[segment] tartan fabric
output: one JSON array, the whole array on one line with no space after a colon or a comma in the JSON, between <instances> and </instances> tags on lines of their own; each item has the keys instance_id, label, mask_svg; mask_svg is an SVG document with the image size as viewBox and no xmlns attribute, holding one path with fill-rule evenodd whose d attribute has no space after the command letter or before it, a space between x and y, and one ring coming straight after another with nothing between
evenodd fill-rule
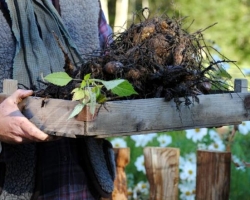
<instances>
[{"instance_id":1,"label":"tartan fabric","mask_svg":"<svg viewBox=\"0 0 250 200\"><path fill-rule=\"evenodd\" d=\"M111 27L107 24L107 22L105 18L105 16L102 10L100 11L99 22L99 36L101 48L104 49L105 47L105 45L110 45L108 44L112 42L112 36L111 38L112 31Z\"/></svg>"},{"instance_id":2,"label":"tartan fabric","mask_svg":"<svg viewBox=\"0 0 250 200\"><path fill-rule=\"evenodd\" d=\"M38 174L37 178L36 183L42 185L36 185L40 190L38 200L52 200L56 199L65 200L89 200L98 199L93 197L86 183L87 183L84 171L81 164L82 160L78 155L77 152L78 151L77 146L76 139L63 138L63 139L57 141L46 143L38 144L38 156L39 162L37 165L38 169Z\"/></svg>"}]
</instances>

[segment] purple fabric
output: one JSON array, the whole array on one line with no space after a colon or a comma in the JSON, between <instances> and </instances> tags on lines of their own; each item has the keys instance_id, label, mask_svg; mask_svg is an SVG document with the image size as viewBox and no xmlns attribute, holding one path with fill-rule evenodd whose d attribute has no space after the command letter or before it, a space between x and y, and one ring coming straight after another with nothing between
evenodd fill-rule
<instances>
[{"instance_id":1,"label":"purple fabric","mask_svg":"<svg viewBox=\"0 0 250 200\"><path fill-rule=\"evenodd\" d=\"M101 9L99 20L99 35L101 47L102 49L107 45L112 42L111 36L112 32L112 30L110 26L108 25L104 14L102 10Z\"/></svg>"}]
</instances>

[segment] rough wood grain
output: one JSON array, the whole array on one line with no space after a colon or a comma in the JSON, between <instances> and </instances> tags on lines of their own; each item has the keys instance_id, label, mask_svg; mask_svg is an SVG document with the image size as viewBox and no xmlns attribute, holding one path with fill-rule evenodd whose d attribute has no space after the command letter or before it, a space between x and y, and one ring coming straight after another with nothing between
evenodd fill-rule
<instances>
[{"instance_id":1,"label":"rough wood grain","mask_svg":"<svg viewBox=\"0 0 250 200\"><path fill-rule=\"evenodd\" d=\"M248 83L247 79L235 79L234 84L234 92L241 93L239 92L244 93L248 92Z\"/></svg>"},{"instance_id":2,"label":"rough wood grain","mask_svg":"<svg viewBox=\"0 0 250 200\"><path fill-rule=\"evenodd\" d=\"M197 150L197 166L196 189L196 200L229 200L230 182L230 178L231 156L231 152L221 152L205 151Z\"/></svg>"},{"instance_id":3,"label":"rough wood grain","mask_svg":"<svg viewBox=\"0 0 250 200\"><path fill-rule=\"evenodd\" d=\"M23 113L29 120L38 126L41 130L51 132L57 132L58 135L70 137L74 137L77 135L95 135L99 137L103 137L139 134L175 130L183 130L192 128L213 127L225 125L238 124L244 121L250 120L249 110L246 109L243 102L246 96L249 96L249 93L224 93L226 94L199 95L200 103L195 102L188 107L184 105L180 106L179 111L176 107L176 105L173 101L165 102L163 98L131 100L118 101L108 102L100 108L96 120L89 122L84 122L73 119L67 120L70 114L77 103L71 101L55 99L46 99L44 104L44 98L29 97L23 102L24 106ZM0 101L5 95L0 95Z\"/></svg>"},{"instance_id":4,"label":"rough wood grain","mask_svg":"<svg viewBox=\"0 0 250 200\"><path fill-rule=\"evenodd\" d=\"M4 79L3 82L3 93L6 94L11 94L17 90L18 88L18 84L17 80L8 79Z\"/></svg>"},{"instance_id":5,"label":"rough wood grain","mask_svg":"<svg viewBox=\"0 0 250 200\"><path fill-rule=\"evenodd\" d=\"M116 167L116 178L114 182L114 190L112 194L112 200L127 200L127 180L125 171L125 167L127 166L130 161L130 148L114 148L115 153Z\"/></svg>"},{"instance_id":6,"label":"rough wood grain","mask_svg":"<svg viewBox=\"0 0 250 200\"><path fill-rule=\"evenodd\" d=\"M145 147L144 150L145 165L147 178L150 184L150 200L178 200L178 192L179 170L179 149L175 148L171 148L149 147Z\"/></svg>"},{"instance_id":7,"label":"rough wood grain","mask_svg":"<svg viewBox=\"0 0 250 200\"><path fill-rule=\"evenodd\" d=\"M247 113L243 105L243 100L247 94L243 93L234 93L230 94L225 94L203 95L199 95L200 103L195 102L189 106L181 105L178 111L174 101L166 102L162 98L134 100L121 101L107 102L105 108L101 109L96 120L87 124L86 125L86 135L90 135L94 133L99 136L112 135L129 135L154 132L177 130L183 130L192 128L211 127L234 124L238 124L249 119L245 114Z\"/></svg>"},{"instance_id":8,"label":"rough wood grain","mask_svg":"<svg viewBox=\"0 0 250 200\"><path fill-rule=\"evenodd\" d=\"M59 136L70 137L75 137L78 135L85 135L86 131L85 129L86 125L84 121L78 121L73 118L69 119L68 118L76 105L79 103L75 101L71 101L56 99L46 99L33 97L29 97L25 99L25 105L23 111L22 111L25 116L39 128L45 132L51 133L55 133Z\"/></svg>"}]
</instances>

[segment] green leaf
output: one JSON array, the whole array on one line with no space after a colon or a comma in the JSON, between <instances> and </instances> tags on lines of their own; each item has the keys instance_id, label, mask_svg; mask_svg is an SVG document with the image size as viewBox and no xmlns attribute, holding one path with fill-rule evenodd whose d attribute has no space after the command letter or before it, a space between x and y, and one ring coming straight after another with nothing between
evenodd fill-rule
<instances>
[{"instance_id":1,"label":"green leaf","mask_svg":"<svg viewBox=\"0 0 250 200\"><path fill-rule=\"evenodd\" d=\"M72 94L78 91L79 89L80 88L76 88L72 90L71 94Z\"/></svg>"},{"instance_id":2,"label":"green leaf","mask_svg":"<svg viewBox=\"0 0 250 200\"><path fill-rule=\"evenodd\" d=\"M106 90L111 90L116 87L120 84L125 81L124 79L120 79L108 81L104 81L99 79L93 79L93 81L100 82L108 89Z\"/></svg>"},{"instance_id":3,"label":"green leaf","mask_svg":"<svg viewBox=\"0 0 250 200\"><path fill-rule=\"evenodd\" d=\"M48 75L45 77L43 78L47 81L55 85L62 86L64 86L68 84L72 79L67 73L63 72L54 72L56 73L52 73Z\"/></svg>"},{"instance_id":4,"label":"green leaf","mask_svg":"<svg viewBox=\"0 0 250 200\"><path fill-rule=\"evenodd\" d=\"M102 103L106 102L107 100L106 96L102 94L100 94L97 98L97 100L96 101L101 104Z\"/></svg>"},{"instance_id":5,"label":"green leaf","mask_svg":"<svg viewBox=\"0 0 250 200\"><path fill-rule=\"evenodd\" d=\"M87 81L83 80L80 87L83 88L86 86L86 82Z\"/></svg>"},{"instance_id":6,"label":"green leaf","mask_svg":"<svg viewBox=\"0 0 250 200\"><path fill-rule=\"evenodd\" d=\"M85 96L89 98L90 96L91 91L89 87L84 89L85 95Z\"/></svg>"},{"instance_id":7,"label":"green leaf","mask_svg":"<svg viewBox=\"0 0 250 200\"><path fill-rule=\"evenodd\" d=\"M124 81L112 89L111 88L112 93L113 93L121 97L129 96L133 94L138 94L134 89L132 85L126 80L124 80Z\"/></svg>"},{"instance_id":8,"label":"green leaf","mask_svg":"<svg viewBox=\"0 0 250 200\"><path fill-rule=\"evenodd\" d=\"M76 89L79 89L75 91L73 96L72 100L79 100L84 98L85 97L85 93L82 89L78 88ZM74 88L73 92L75 90Z\"/></svg>"},{"instance_id":9,"label":"green leaf","mask_svg":"<svg viewBox=\"0 0 250 200\"><path fill-rule=\"evenodd\" d=\"M97 98L98 98L98 97L101 93L101 87L102 89L103 85L96 85L96 86L92 88L92 92L95 93Z\"/></svg>"},{"instance_id":10,"label":"green leaf","mask_svg":"<svg viewBox=\"0 0 250 200\"><path fill-rule=\"evenodd\" d=\"M68 118L69 119L74 117L81 112L82 109L84 108L85 104L79 104L75 106L74 109Z\"/></svg>"},{"instance_id":11,"label":"green leaf","mask_svg":"<svg viewBox=\"0 0 250 200\"><path fill-rule=\"evenodd\" d=\"M88 75L87 73L84 77L85 82L86 81L90 79L91 75L90 72Z\"/></svg>"}]
</instances>

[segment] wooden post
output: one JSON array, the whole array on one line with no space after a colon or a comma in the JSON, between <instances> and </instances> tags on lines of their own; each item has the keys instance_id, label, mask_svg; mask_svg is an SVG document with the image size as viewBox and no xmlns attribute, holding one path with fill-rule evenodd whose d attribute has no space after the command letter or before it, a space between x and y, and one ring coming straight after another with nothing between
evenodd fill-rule
<instances>
[{"instance_id":1,"label":"wooden post","mask_svg":"<svg viewBox=\"0 0 250 200\"><path fill-rule=\"evenodd\" d=\"M3 82L3 93L9 95L15 92L18 88L18 84L17 80L8 79L4 79Z\"/></svg>"},{"instance_id":2,"label":"wooden post","mask_svg":"<svg viewBox=\"0 0 250 200\"><path fill-rule=\"evenodd\" d=\"M109 200L127 200L127 181L126 177L125 168L130 161L130 148L114 148L116 165L116 178L114 182L114 190L110 199ZM102 200L107 200L109 199L103 199L102 197Z\"/></svg>"},{"instance_id":3,"label":"wooden post","mask_svg":"<svg viewBox=\"0 0 250 200\"><path fill-rule=\"evenodd\" d=\"M248 92L248 83L247 79L235 79L234 84L234 92L240 93L244 93Z\"/></svg>"},{"instance_id":4,"label":"wooden post","mask_svg":"<svg viewBox=\"0 0 250 200\"><path fill-rule=\"evenodd\" d=\"M146 173L150 186L150 200L178 200L178 192L179 170L179 153L180 155L179 149L175 148L148 147L144 147L144 153Z\"/></svg>"},{"instance_id":5,"label":"wooden post","mask_svg":"<svg viewBox=\"0 0 250 200\"><path fill-rule=\"evenodd\" d=\"M197 166L196 189L196 200L229 200L230 182L231 157L231 152L223 152L213 151L197 150Z\"/></svg>"}]
</instances>

